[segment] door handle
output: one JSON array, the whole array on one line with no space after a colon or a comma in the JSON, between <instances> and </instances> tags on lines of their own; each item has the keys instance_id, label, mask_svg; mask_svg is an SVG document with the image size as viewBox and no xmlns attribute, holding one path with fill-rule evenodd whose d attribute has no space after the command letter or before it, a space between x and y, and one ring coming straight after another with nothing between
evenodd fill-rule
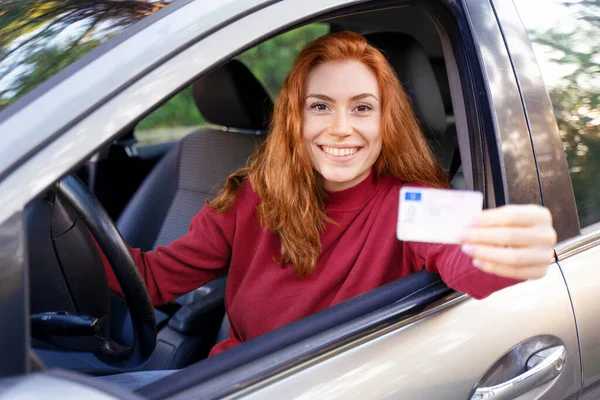
<instances>
[{"instance_id":1,"label":"door handle","mask_svg":"<svg viewBox=\"0 0 600 400\"><path fill-rule=\"evenodd\" d=\"M551 380L559 375L564 368L566 360L566 350L564 346L558 345L541 351L531 356L527 362L527 371L514 378L502 383L493 386L477 388L471 398L471 400L480 400L484 399L499 400L506 400L513 399Z\"/></svg>"}]
</instances>

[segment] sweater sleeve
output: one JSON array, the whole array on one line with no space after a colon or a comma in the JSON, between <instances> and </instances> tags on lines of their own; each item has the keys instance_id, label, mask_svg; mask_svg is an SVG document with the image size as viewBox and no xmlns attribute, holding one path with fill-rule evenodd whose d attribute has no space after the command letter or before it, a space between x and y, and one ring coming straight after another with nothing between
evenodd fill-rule
<instances>
[{"instance_id":1,"label":"sweater sleeve","mask_svg":"<svg viewBox=\"0 0 600 400\"><path fill-rule=\"evenodd\" d=\"M440 274L444 282L450 287L456 290L467 294L477 299L482 299L497 291L520 282L519 280L497 276L483 271L473 265L470 257L463 253L459 245L453 245L409 242L405 242L405 249L412 253L412 260L416 265L412 268L422 269L424 268L431 272Z\"/></svg>"},{"instance_id":2,"label":"sweater sleeve","mask_svg":"<svg viewBox=\"0 0 600 400\"><path fill-rule=\"evenodd\" d=\"M231 247L235 225L235 213L233 209L223 214L218 213L206 205L191 221L188 233L166 246L160 246L154 251L145 252L135 248L129 248L149 292L154 305L164 304L203 285L224 272L230 261ZM110 290L122 296L122 290L111 267L104 255L100 251L108 279Z\"/></svg>"}]
</instances>

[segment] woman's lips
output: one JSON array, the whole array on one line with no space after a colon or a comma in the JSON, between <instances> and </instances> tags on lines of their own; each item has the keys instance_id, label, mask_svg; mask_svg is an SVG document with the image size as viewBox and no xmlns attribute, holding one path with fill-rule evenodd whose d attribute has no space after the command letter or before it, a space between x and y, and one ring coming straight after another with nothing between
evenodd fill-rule
<instances>
[{"instance_id":1,"label":"woman's lips","mask_svg":"<svg viewBox=\"0 0 600 400\"><path fill-rule=\"evenodd\" d=\"M355 157L360 151L363 148L359 146L337 147L333 147L322 145L318 146L325 155L330 159L337 161L347 161Z\"/></svg>"}]
</instances>

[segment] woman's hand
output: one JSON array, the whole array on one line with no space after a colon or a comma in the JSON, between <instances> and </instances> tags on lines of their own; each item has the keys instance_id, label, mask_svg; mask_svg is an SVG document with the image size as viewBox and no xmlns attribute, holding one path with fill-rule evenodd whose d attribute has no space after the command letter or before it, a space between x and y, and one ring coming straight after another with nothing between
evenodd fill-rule
<instances>
[{"instance_id":1,"label":"woman's hand","mask_svg":"<svg viewBox=\"0 0 600 400\"><path fill-rule=\"evenodd\" d=\"M548 267L554 260L553 248L557 240L557 234L553 227L551 214L547 208L535 205L508 205L499 208L484 210L462 236L463 252L471 256L474 265L484 271L501 276L523 280L541 278L546 274Z\"/></svg>"}]
</instances>

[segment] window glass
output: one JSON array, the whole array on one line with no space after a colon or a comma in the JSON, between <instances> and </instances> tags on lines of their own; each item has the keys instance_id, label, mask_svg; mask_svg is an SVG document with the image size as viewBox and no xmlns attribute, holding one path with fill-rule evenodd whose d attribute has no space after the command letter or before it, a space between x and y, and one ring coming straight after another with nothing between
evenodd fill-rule
<instances>
[{"instance_id":1,"label":"window glass","mask_svg":"<svg viewBox=\"0 0 600 400\"><path fill-rule=\"evenodd\" d=\"M293 63L294 59L305 44L328 32L328 24L316 23L285 33L258 45L240 55L236 58L245 64L273 97L277 95ZM192 93L191 85L177 94L142 120L136 127L135 134L137 141L137 146L144 146L177 140L204 126L210 125L210 121L205 120L196 106Z\"/></svg>"},{"instance_id":2,"label":"window glass","mask_svg":"<svg viewBox=\"0 0 600 400\"><path fill-rule=\"evenodd\" d=\"M530 38L547 88L551 99L569 166L581 227L585 228L600 221L600 11L600 0L514 0Z\"/></svg>"},{"instance_id":3,"label":"window glass","mask_svg":"<svg viewBox=\"0 0 600 400\"><path fill-rule=\"evenodd\" d=\"M284 80L291 68L295 59L305 44L329 32L329 25L322 23L315 23L283 34L261 44L247 51L238 57L252 72L272 96L276 96L281 88Z\"/></svg>"},{"instance_id":4,"label":"window glass","mask_svg":"<svg viewBox=\"0 0 600 400\"><path fill-rule=\"evenodd\" d=\"M70 0L8 0L0 2L0 111L96 47L117 35L129 26L171 3L174 0L144 0L128 1L116 0L92 1Z\"/></svg>"},{"instance_id":5,"label":"window glass","mask_svg":"<svg viewBox=\"0 0 600 400\"><path fill-rule=\"evenodd\" d=\"M137 141L136 146L144 146L174 141L181 139L190 133L208 124L197 108L192 93L192 87L189 86L170 99L138 123L135 128L134 135Z\"/></svg>"}]
</instances>

